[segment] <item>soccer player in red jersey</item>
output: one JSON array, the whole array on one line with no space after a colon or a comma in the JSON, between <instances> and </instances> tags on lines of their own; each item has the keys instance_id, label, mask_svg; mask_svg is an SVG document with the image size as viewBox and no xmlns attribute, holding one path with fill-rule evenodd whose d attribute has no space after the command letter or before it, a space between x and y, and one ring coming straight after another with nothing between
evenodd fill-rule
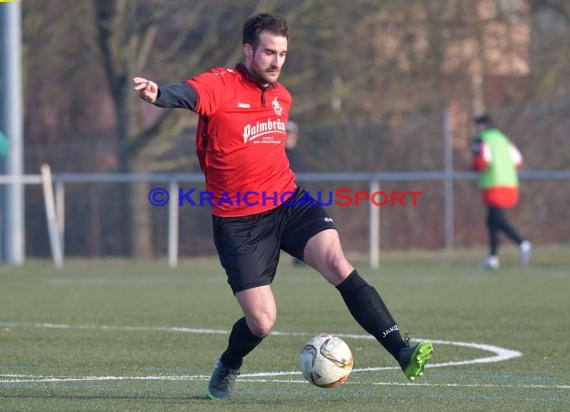
<instances>
[{"instance_id":1,"label":"soccer player in red jersey","mask_svg":"<svg viewBox=\"0 0 570 412\"><path fill-rule=\"evenodd\" d=\"M282 250L303 261L320 272L325 279L337 288L354 319L396 359L407 377L412 380L423 374L425 364L431 357L433 348L430 342L422 341L413 347L401 336L398 326L376 290L365 281L345 258L333 220L311 196L297 185L285 153L286 126L292 102L291 94L278 80L287 55L289 36L288 22L282 16L263 12L247 19L243 27L243 61L234 68L215 68L179 84L159 87L155 82L142 77L133 78L134 88L145 101L164 108L185 108L199 114L196 142L199 161L206 178L206 189L213 194L212 213L214 241L229 284L244 314L233 326L227 348L218 359L207 389L207 396L212 399L229 400L244 358L269 334L276 320L276 304L271 287Z\"/></svg>"}]
</instances>

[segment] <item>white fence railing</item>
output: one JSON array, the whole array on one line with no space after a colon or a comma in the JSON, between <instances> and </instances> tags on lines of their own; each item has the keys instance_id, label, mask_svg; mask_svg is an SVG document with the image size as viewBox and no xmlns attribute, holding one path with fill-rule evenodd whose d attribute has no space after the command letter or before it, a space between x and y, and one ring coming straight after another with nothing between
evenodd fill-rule
<instances>
[{"instance_id":1,"label":"white fence railing","mask_svg":"<svg viewBox=\"0 0 570 412\"><path fill-rule=\"evenodd\" d=\"M68 174L64 173L51 176L54 188L53 205L54 215L47 213L48 220L54 220L57 224L47 224L51 231L55 230L59 233L50 233L50 244L55 265L59 267L63 265L63 248L65 213L65 185L75 183L91 183L168 182L170 197L177 200L180 183L204 183L204 177L200 174L163 173L103 174ZM429 181L446 183L444 187L445 247L450 249L454 247L453 235L454 231L453 214L454 207L453 192L453 181L477 180L477 174L472 172L371 172L349 173L297 173L297 182L368 182L370 194L379 191L382 182L422 182ZM371 268L378 268L380 260L380 208L369 202L368 260ZM170 201L168 205L167 245L168 265L175 268L178 263L178 201ZM570 180L570 171L524 171L520 173L521 180ZM0 175L0 185L29 185L42 184L49 189L50 185L46 185L41 175L30 175L16 176ZM4 233L4 241L10 241L10 237L15 234ZM50 200L46 198L46 211L50 210ZM0 234L5 227L0 220ZM59 248L56 239L61 243Z\"/></svg>"}]
</instances>

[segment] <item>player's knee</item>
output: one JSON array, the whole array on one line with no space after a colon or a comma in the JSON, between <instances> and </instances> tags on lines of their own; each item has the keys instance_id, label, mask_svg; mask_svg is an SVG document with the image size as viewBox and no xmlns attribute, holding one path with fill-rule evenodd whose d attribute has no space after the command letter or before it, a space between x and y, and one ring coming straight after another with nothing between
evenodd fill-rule
<instances>
[{"instance_id":1,"label":"player's knee","mask_svg":"<svg viewBox=\"0 0 570 412\"><path fill-rule=\"evenodd\" d=\"M318 267L319 272L331 283L336 286L346 279L346 278L354 269L350 264L344 257L345 256L339 255L341 256L327 256L327 258L322 266Z\"/></svg>"},{"instance_id":2,"label":"player's knee","mask_svg":"<svg viewBox=\"0 0 570 412\"><path fill-rule=\"evenodd\" d=\"M329 258L328 266L330 271L337 277L341 277L346 276L353 270L351 265L343 255L336 255Z\"/></svg>"},{"instance_id":3,"label":"player's knee","mask_svg":"<svg viewBox=\"0 0 570 412\"><path fill-rule=\"evenodd\" d=\"M270 332L272 328L274 323L265 322L265 323L259 322L261 323L255 323L251 328L252 333L256 336L261 338L267 336Z\"/></svg>"},{"instance_id":4,"label":"player's knee","mask_svg":"<svg viewBox=\"0 0 570 412\"><path fill-rule=\"evenodd\" d=\"M260 314L262 315L257 315L250 319L248 319L248 325L252 333L256 336L260 337L264 337L268 335L273 327L276 319L275 316L268 314Z\"/></svg>"}]
</instances>

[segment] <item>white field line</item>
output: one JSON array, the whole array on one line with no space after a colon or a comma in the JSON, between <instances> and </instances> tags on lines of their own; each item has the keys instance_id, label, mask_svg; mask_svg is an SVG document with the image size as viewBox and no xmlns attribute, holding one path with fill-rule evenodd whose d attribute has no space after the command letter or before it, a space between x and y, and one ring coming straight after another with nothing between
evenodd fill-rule
<instances>
[{"instance_id":1,"label":"white field line","mask_svg":"<svg viewBox=\"0 0 570 412\"><path fill-rule=\"evenodd\" d=\"M210 377L202 375L188 376L180 375L182 376L96 376L74 377L38 376L29 376L25 379L0 379L0 384L35 383L57 383L80 382L139 381L208 381ZM547 385L525 384L484 384L432 383L379 382L352 382L348 381L342 385L363 385L386 386L410 386L433 387L468 388L484 388L495 389L499 388L510 389L543 389L566 390L570 389L570 385ZM240 375L240 381L244 382L265 383L276 383L307 384L307 381L303 379L255 379L247 378L248 375ZM272 372L265 375L270 376L277 374ZM7 375L0 375L1 378Z\"/></svg>"},{"instance_id":2,"label":"white field line","mask_svg":"<svg viewBox=\"0 0 570 412\"><path fill-rule=\"evenodd\" d=\"M28 323L0 322L0 328L17 328L21 327L53 329L106 330L127 331L156 331L178 333L209 334L229 334L224 330L178 327L121 326L103 325L78 325L43 323ZM470 342L435 340L430 341L435 345L450 345L471 348L491 352L491 356L482 357L468 360L462 360L437 363L430 363L429 368L498 362L522 356L522 353L515 350L507 349L492 345ZM0 375L0 382L5 383L40 382L56 382L112 380L201 380L209 378L200 375L194 376L154 376L132 377L65 377L22 375ZM276 376L297 376L301 374L297 371L277 371L273 372L266 372L246 374L242 374L241 378L256 378ZM282 332L274 331L270 335L287 337L296 336L311 336L311 333L293 332ZM373 367L354 369L353 372L374 371L400 369L396 366L391 367ZM369 335L343 334L335 334L340 337L354 339L374 339ZM542 386L527 386L537 388ZM384 383L391 386L393 383ZM553 386L564 388L566 386Z\"/></svg>"},{"instance_id":3,"label":"white field line","mask_svg":"<svg viewBox=\"0 0 570 412\"><path fill-rule=\"evenodd\" d=\"M203 334L222 334L227 335L229 331L214 329L191 328L181 327L163 327L141 326L123 326L101 325L78 325L43 323L12 323L0 322L0 328L23 327L54 329L104 330L127 331L154 331L180 333ZM450 345L471 348L491 352L492 356L467 360L463 360L440 363L430 363L430 368L435 367L457 366L471 364L490 363L503 361L523 356L520 352L515 350L507 349L492 345L469 342L434 340L430 341L435 345ZM295 336L306 336L310 338L311 334L306 332L283 332L275 331L270 334L276 336L290 337ZM342 338L371 340L373 337L369 335L345 334L335 334ZM395 366L393 367L375 367L371 368L355 369L355 372L360 371L372 371L394 369L399 369ZM413 339L417 341L422 339Z\"/></svg>"}]
</instances>

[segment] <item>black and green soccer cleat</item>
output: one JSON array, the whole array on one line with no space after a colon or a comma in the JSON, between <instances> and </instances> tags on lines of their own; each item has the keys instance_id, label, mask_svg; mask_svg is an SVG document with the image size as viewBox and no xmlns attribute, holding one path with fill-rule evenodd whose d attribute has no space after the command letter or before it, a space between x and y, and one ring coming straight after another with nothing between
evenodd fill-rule
<instances>
[{"instance_id":1,"label":"black and green soccer cleat","mask_svg":"<svg viewBox=\"0 0 570 412\"><path fill-rule=\"evenodd\" d=\"M234 369L227 367L222 364L220 359L218 359L212 374L206 393L208 398L214 400L229 400L231 396L236 379L240 373L238 369Z\"/></svg>"},{"instance_id":2,"label":"black and green soccer cleat","mask_svg":"<svg viewBox=\"0 0 570 412\"><path fill-rule=\"evenodd\" d=\"M399 361L404 373L409 380L414 381L419 376L423 375L426 363L432 358L433 350L433 345L428 341L422 341L413 347L406 347L401 350L399 356Z\"/></svg>"}]
</instances>

